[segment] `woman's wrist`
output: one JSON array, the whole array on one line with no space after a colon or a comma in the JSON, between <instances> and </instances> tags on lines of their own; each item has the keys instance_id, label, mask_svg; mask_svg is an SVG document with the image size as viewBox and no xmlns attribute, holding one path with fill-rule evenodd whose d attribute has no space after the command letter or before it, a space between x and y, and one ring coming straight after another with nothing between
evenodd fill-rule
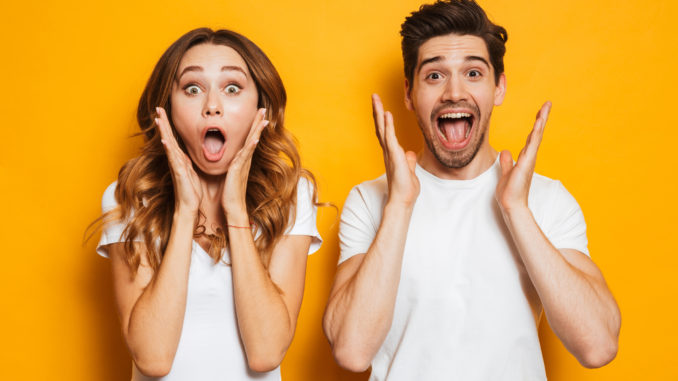
<instances>
[{"instance_id":1,"label":"woman's wrist","mask_svg":"<svg viewBox=\"0 0 678 381\"><path fill-rule=\"evenodd\" d=\"M197 209L195 210L188 208L176 207L173 217L173 221L176 225L176 223L187 223L194 224L197 219L199 213Z\"/></svg>"}]
</instances>

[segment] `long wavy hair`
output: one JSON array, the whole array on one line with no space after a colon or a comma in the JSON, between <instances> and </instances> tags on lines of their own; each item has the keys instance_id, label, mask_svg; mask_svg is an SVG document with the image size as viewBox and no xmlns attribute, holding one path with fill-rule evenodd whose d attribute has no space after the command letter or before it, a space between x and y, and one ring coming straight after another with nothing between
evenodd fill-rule
<instances>
[{"instance_id":1,"label":"long wavy hair","mask_svg":"<svg viewBox=\"0 0 678 381\"><path fill-rule=\"evenodd\" d=\"M316 183L312 174L300 166L300 159L293 137L284 127L284 114L286 102L286 92L279 74L263 51L246 37L232 31L201 28L188 32L171 45L164 53L156 65L139 101L136 117L145 141L140 155L125 163L119 173L115 196L118 207L99 217L102 224L123 221L126 225L123 234L127 262L133 271L137 270L140 263L140 253L134 238L141 238L144 243L149 263L154 270L158 269L168 242L172 224L175 202L174 188L168 162L158 129L154 122L156 105L166 110L171 124L171 93L181 59L191 47L201 44L225 45L235 50L245 61L258 89L258 108L266 108L266 118L271 122L263 131L253 156L247 184L246 199L247 211L257 233L255 243L263 263L267 268L273 246L294 220L298 181L302 175L309 180L313 190L312 200L316 201ZM215 234L209 235L211 243L209 254L217 262L222 258L222 251L228 243L227 232L218 228ZM201 213L193 235L198 236L205 232L204 217ZM187 152L180 136L172 126L181 148Z\"/></svg>"}]
</instances>

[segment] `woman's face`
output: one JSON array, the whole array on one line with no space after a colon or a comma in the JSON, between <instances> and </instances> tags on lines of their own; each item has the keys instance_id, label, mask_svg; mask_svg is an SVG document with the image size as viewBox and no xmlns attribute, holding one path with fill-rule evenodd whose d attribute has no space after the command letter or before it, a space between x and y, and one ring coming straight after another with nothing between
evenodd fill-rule
<instances>
[{"instance_id":1,"label":"woman's face","mask_svg":"<svg viewBox=\"0 0 678 381\"><path fill-rule=\"evenodd\" d=\"M179 66L171 97L171 119L185 145L192 162L204 173L210 175L220 175L226 173L229 165L236 154L243 146L257 111L258 97L257 88L244 60L235 50L227 46L204 43L190 48L184 55Z\"/></svg>"}]
</instances>

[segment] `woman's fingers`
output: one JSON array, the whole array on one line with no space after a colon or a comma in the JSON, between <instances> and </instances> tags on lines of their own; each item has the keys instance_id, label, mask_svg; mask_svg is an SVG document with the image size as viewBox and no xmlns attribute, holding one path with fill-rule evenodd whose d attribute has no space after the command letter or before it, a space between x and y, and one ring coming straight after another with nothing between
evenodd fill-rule
<instances>
[{"instance_id":1,"label":"woman's fingers","mask_svg":"<svg viewBox=\"0 0 678 381\"><path fill-rule=\"evenodd\" d=\"M179 164L185 156L183 152L180 148L177 140L173 133L165 110L161 107L156 107L156 111L159 116L154 119L160 133L162 142L171 165Z\"/></svg>"},{"instance_id":2,"label":"woman's fingers","mask_svg":"<svg viewBox=\"0 0 678 381\"><path fill-rule=\"evenodd\" d=\"M264 120L266 112L266 108L260 108L255 115L255 116L251 125L246 141L247 142L251 141L253 135L257 134L257 129L260 127L260 123ZM260 130L258 133L260 134L261 132Z\"/></svg>"},{"instance_id":3,"label":"woman's fingers","mask_svg":"<svg viewBox=\"0 0 678 381\"><path fill-rule=\"evenodd\" d=\"M269 125L269 120L264 120L265 113L265 109L260 109L255 117L253 124L242 148L238 152L232 161L229 170L241 167L245 167L244 163L248 163L252 156L259 141L260 136L266 126Z\"/></svg>"}]
</instances>

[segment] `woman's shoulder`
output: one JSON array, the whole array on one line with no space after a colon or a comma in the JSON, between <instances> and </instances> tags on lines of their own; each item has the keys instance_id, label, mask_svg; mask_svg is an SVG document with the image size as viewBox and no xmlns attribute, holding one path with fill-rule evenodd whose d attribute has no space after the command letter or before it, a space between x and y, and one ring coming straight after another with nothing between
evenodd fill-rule
<instances>
[{"instance_id":1,"label":"woman's shoulder","mask_svg":"<svg viewBox=\"0 0 678 381\"><path fill-rule=\"evenodd\" d=\"M113 209L118 206L117 201L115 197L115 193L117 186L117 181L112 182L105 190L103 194L101 203L102 207L102 212L105 213Z\"/></svg>"}]
</instances>

